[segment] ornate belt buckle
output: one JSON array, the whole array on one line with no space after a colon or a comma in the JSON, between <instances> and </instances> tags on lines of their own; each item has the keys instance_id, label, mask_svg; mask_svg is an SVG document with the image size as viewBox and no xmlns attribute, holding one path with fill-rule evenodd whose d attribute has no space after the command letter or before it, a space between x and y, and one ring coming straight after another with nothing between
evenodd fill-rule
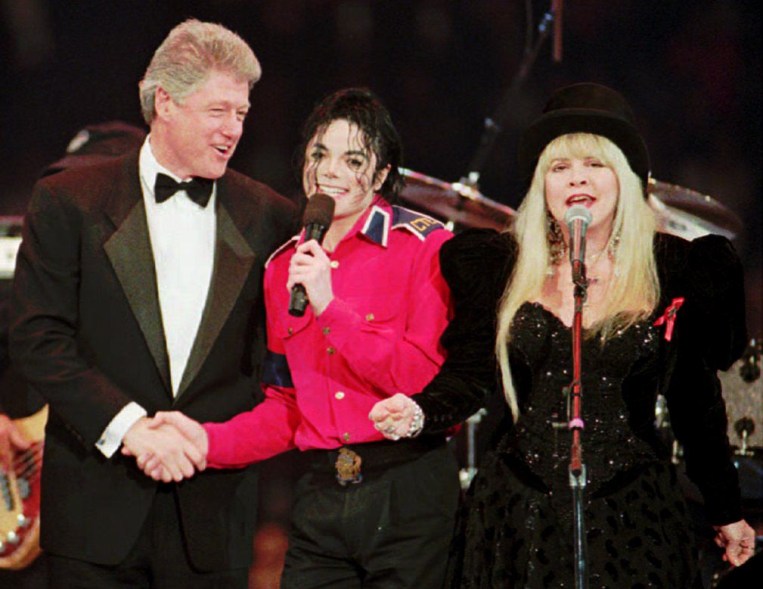
<instances>
[{"instance_id":1,"label":"ornate belt buckle","mask_svg":"<svg viewBox=\"0 0 763 589\"><path fill-rule=\"evenodd\" d=\"M335 468L337 472L336 479L340 485L345 486L350 483L357 484L362 481L361 465L362 461L361 457L354 451L346 447L339 448L339 454L335 463Z\"/></svg>"}]
</instances>

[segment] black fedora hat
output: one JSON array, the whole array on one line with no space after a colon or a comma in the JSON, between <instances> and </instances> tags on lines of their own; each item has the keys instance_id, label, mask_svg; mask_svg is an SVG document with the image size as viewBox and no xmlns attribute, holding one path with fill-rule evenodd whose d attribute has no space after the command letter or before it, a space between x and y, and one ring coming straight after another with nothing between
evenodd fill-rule
<instances>
[{"instance_id":1,"label":"black fedora hat","mask_svg":"<svg viewBox=\"0 0 763 589\"><path fill-rule=\"evenodd\" d=\"M558 89L551 97L544 109L543 114L528 127L521 137L519 145L519 171L523 180L529 184L540 154L550 142L561 135L580 132L596 134L608 138L620 148L626 157L632 169L641 179L646 189L650 167L648 150L635 124L635 118L630 107L622 95L608 87L593 83L578 83Z\"/></svg>"}]
</instances>

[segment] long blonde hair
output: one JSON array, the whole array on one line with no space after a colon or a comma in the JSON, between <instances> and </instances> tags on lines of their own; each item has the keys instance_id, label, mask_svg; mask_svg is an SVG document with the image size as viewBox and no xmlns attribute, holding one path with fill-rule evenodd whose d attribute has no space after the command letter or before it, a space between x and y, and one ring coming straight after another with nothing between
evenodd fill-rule
<instances>
[{"instance_id":1,"label":"long blonde hair","mask_svg":"<svg viewBox=\"0 0 763 589\"><path fill-rule=\"evenodd\" d=\"M511 324L518 309L523 303L537 299L540 295L552 263L550 247L547 238L547 207L545 197L545 175L554 159L596 157L614 171L619 181L619 193L615 216L607 249L614 252L614 270L609 283L601 320L592 325L586 336L599 336L603 343L613 334L650 315L659 300L659 285L653 248L656 221L653 212L646 202L642 181L632 170L620 148L607 138L587 133L574 133L560 136L549 143L539 157L528 193L518 209L513 228L518 247L518 254L515 266L506 286L498 308L496 352L501 372L504 394L516 421L519 415L519 406L510 371L508 345L511 339Z\"/></svg>"}]
</instances>

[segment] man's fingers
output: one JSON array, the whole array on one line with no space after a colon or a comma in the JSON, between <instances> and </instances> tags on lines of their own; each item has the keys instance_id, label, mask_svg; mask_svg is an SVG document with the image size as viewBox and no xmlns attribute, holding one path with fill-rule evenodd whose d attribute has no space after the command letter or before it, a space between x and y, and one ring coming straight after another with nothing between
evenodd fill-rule
<instances>
[{"instance_id":1,"label":"man's fingers","mask_svg":"<svg viewBox=\"0 0 763 589\"><path fill-rule=\"evenodd\" d=\"M164 470L161 466L146 472L145 474L154 480L159 481L163 481Z\"/></svg>"},{"instance_id":2,"label":"man's fingers","mask_svg":"<svg viewBox=\"0 0 763 589\"><path fill-rule=\"evenodd\" d=\"M0 414L0 463L6 468L10 469L15 451L24 451L30 448L30 442L23 437L12 420L5 415Z\"/></svg>"},{"instance_id":3,"label":"man's fingers","mask_svg":"<svg viewBox=\"0 0 763 589\"><path fill-rule=\"evenodd\" d=\"M146 474L150 475L155 471L162 468L161 462L155 455L150 455L143 460L139 459L138 463L140 467Z\"/></svg>"},{"instance_id":4,"label":"man's fingers","mask_svg":"<svg viewBox=\"0 0 763 589\"><path fill-rule=\"evenodd\" d=\"M10 430L10 434L9 438L12 445L17 449L22 451L26 450L30 448L31 444L27 439L23 437L19 431L15 427Z\"/></svg>"},{"instance_id":5,"label":"man's fingers","mask_svg":"<svg viewBox=\"0 0 763 589\"><path fill-rule=\"evenodd\" d=\"M177 413L172 416L173 418L171 422L174 427L187 439L191 441L194 441L198 439L200 435L205 435L205 432L199 423L182 414Z\"/></svg>"},{"instance_id":6,"label":"man's fingers","mask_svg":"<svg viewBox=\"0 0 763 589\"><path fill-rule=\"evenodd\" d=\"M182 477L180 480L187 478L190 478L196 473L193 463L187 459L180 461L179 467Z\"/></svg>"},{"instance_id":7,"label":"man's fingers","mask_svg":"<svg viewBox=\"0 0 763 589\"><path fill-rule=\"evenodd\" d=\"M163 424L174 427L182 436L186 440L193 444L195 450L192 453L186 452L195 464L200 464L205 461L207 448L207 435L205 430L198 422L179 412L163 413L156 415L161 418Z\"/></svg>"},{"instance_id":8,"label":"man's fingers","mask_svg":"<svg viewBox=\"0 0 763 589\"><path fill-rule=\"evenodd\" d=\"M369 419L377 423L382 421L387 418L390 414L386 407L380 403L376 403L369 414Z\"/></svg>"},{"instance_id":9,"label":"man's fingers","mask_svg":"<svg viewBox=\"0 0 763 589\"><path fill-rule=\"evenodd\" d=\"M148 452L141 455L136 458L136 462L140 469L146 471L147 469L147 464L151 461L157 461L152 452Z\"/></svg>"}]
</instances>

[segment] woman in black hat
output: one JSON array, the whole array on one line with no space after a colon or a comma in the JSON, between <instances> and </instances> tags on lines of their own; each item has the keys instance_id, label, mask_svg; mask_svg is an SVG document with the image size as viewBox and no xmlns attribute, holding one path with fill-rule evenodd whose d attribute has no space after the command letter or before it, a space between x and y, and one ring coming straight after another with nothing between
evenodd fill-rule
<instances>
[{"instance_id":1,"label":"woman in black hat","mask_svg":"<svg viewBox=\"0 0 763 589\"><path fill-rule=\"evenodd\" d=\"M728 368L742 353L746 341L741 265L731 245L724 237L710 236L691 241L656 232L656 221L646 201L649 155L625 99L607 87L585 82L556 91L542 115L524 133L520 146L520 168L530 187L511 228L501 235L488 230L467 230L443 246L440 264L455 298L456 314L442 339L449 355L440 373L420 395L393 398L375 405L370 418L391 439L406 436L423 417L423 432L442 431L477 411L495 390L496 362L500 370L500 383L510 411L469 491L450 567L453 587L570 587L574 586L573 505L569 477L570 434L565 389L572 381L573 286L565 212L573 205L585 207L591 215L586 240L587 297L582 317L583 460L588 480L583 495L589 587L701 587L690 517L666 451L654 426L657 393L666 397L675 435L684 448L687 471L704 496L707 520L716 530L716 541L732 565L742 564L753 554L754 532L741 517L739 485L726 434L726 415L716 370Z\"/></svg>"}]
</instances>

